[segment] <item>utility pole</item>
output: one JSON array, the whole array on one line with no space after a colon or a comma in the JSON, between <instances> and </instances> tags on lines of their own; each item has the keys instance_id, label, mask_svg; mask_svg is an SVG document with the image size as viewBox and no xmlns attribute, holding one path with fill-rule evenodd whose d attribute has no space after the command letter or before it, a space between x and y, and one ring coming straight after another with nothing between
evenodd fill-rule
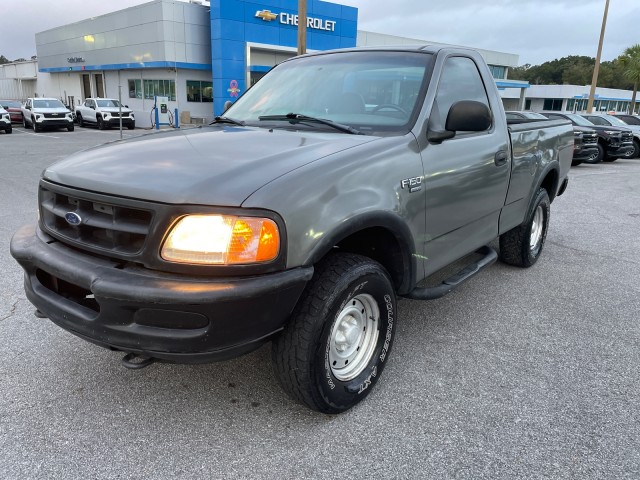
<instances>
[{"instance_id":1,"label":"utility pole","mask_svg":"<svg viewBox=\"0 0 640 480\"><path fill-rule=\"evenodd\" d=\"M599 70L601 55L602 48L605 31L609 5L609 0L606 0L599 42L593 75L591 85L590 92L587 105L587 113L591 113L593 108L596 87L597 85Z\"/></svg>"},{"instance_id":2,"label":"utility pole","mask_svg":"<svg viewBox=\"0 0 640 480\"><path fill-rule=\"evenodd\" d=\"M306 35L307 13L307 4L306 0L298 0L298 45L297 54L302 55L306 53Z\"/></svg>"}]
</instances>

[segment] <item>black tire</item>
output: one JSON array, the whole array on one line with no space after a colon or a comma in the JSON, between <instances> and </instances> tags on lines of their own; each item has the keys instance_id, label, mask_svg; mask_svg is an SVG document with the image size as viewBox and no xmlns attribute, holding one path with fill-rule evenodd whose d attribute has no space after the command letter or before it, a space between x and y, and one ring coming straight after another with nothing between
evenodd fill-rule
<instances>
[{"instance_id":1,"label":"black tire","mask_svg":"<svg viewBox=\"0 0 640 480\"><path fill-rule=\"evenodd\" d=\"M26 120L26 117L23 116L22 123L23 123L23 127L26 129L28 129L30 126Z\"/></svg>"},{"instance_id":2,"label":"black tire","mask_svg":"<svg viewBox=\"0 0 640 480\"><path fill-rule=\"evenodd\" d=\"M131 130L135 129L135 123L131 123L130 124L129 123L127 127L130 131Z\"/></svg>"},{"instance_id":3,"label":"black tire","mask_svg":"<svg viewBox=\"0 0 640 480\"><path fill-rule=\"evenodd\" d=\"M625 156L625 158L636 158L640 157L640 142L637 138L633 140L633 145L634 149L632 154L628 156Z\"/></svg>"},{"instance_id":4,"label":"black tire","mask_svg":"<svg viewBox=\"0 0 640 480\"><path fill-rule=\"evenodd\" d=\"M543 250L548 228L550 216L550 201L546 189L540 188L536 194L524 223L500 236L499 240L500 252L500 259L505 263L521 267L527 268L535 264Z\"/></svg>"},{"instance_id":5,"label":"black tire","mask_svg":"<svg viewBox=\"0 0 640 480\"><path fill-rule=\"evenodd\" d=\"M98 116L97 119L97 126L99 130L104 130L105 128L105 124L101 116Z\"/></svg>"},{"instance_id":6,"label":"black tire","mask_svg":"<svg viewBox=\"0 0 640 480\"><path fill-rule=\"evenodd\" d=\"M12 126L10 126L6 128L5 131L6 134L11 134L12 132Z\"/></svg>"},{"instance_id":7,"label":"black tire","mask_svg":"<svg viewBox=\"0 0 640 480\"><path fill-rule=\"evenodd\" d=\"M584 162L581 160L572 160L571 166L578 166L582 164Z\"/></svg>"},{"instance_id":8,"label":"black tire","mask_svg":"<svg viewBox=\"0 0 640 480\"><path fill-rule=\"evenodd\" d=\"M600 163L604 158L605 156L605 150L603 146L599 143L597 143L596 146L598 150L598 155L594 158L590 158L585 160L585 163L594 164Z\"/></svg>"},{"instance_id":9,"label":"black tire","mask_svg":"<svg viewBox=\"0 0 640 480\"><path fill-rule=\"evenodd\" d=\"M71 125L67 127L67 129L69 132L73 132L74 130L74 125Z\"/></svg>"},{"instance_id":10,"label":"black tire","mask_svg":"<svg viewBox=\"0 0 640 480\"><path fill-rule=\"evenodd\" d=\"M32 127L35 133L43 131L42 130L42 126L41 128L32 116Z\"/></svg>"},{"instance_id":11,"label":"black tire","mask_svg":"<svg viewBox=\"0 0 640 480\"><path fill-rule=\"evenodd\" d=\"M76 117L78 124L79 127L84 127L84 122L81 114L79 112Z\"/></svg>"},{"instance_id":12,"label":"black tire","mask_svg":"<svg viewBox=\"0 0 640 480\"><path fill-rule=\"evenodd\" d=\"M272 350L273 367L283 389L294 399L314 410L326 413L338 413L348 410L366 397L381 375L391 348L395 331L396 297L389 275L380 264L366 257L345 253L331 254L317 265L314 276L301 297L289 323L273 343Z\"/></svg>"}]
</instances>

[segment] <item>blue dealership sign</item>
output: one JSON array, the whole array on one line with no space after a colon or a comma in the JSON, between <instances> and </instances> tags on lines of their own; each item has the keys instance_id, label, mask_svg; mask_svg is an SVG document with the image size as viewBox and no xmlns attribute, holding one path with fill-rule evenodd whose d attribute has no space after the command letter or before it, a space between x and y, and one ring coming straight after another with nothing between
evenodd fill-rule
<instances>
[{"instance_id":1,"label":"blue dealership sign","mask_svg":"<svg viewBox=\"0 0 640 480\"><path fill-rule=\"evenodd\" d=\"M214 112L221 115L224 103L228 100L233 101L247 89L247 71L266 71L271 66L247 64L247 44L296 48L298 17L297 12L298 0L263 0L258 3L246 0L211 0L211 39L214 100ZM312 50L323 50L352 47L356 45L358 12L356 8L318 0L308 0L307 9L307 49Z\"/></svg>"}]
</instances>

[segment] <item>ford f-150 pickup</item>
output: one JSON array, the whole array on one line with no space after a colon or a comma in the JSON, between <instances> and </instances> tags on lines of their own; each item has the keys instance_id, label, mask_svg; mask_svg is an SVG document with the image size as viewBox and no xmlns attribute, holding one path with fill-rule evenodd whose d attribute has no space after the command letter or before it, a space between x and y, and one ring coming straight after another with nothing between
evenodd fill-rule
<instances>
[{"instance_id":1,"label":"ford f-150 pickup","mask_svg":"<svg viewBox=\"0 0 640 480\"><path fill-rule=\"evenodd\" d=\"M44 169L39 187L39 222L16 231L10 250L25 271L25 293L41 315L78 336L103 347L124 352L123 363L131 369L159 361L191 363L228 359L271 341L275 375L288 395L313 409L333 414L347 410L369 394L388 363L397 324L397 296L427 300L445 295L495 261L498 253L489 246L499 237L499 257L510 264L529 268L539 259L547 236L551 203L566 189L573 148L573 130L567 121L542 121L508 126L495 83L481 56L473 50L436 46L400 47L330 51L297 57L277 65L209 126L148 135L85 150ZM462 265L433 282L456 262Z\"/></svg>"}]
</instances>

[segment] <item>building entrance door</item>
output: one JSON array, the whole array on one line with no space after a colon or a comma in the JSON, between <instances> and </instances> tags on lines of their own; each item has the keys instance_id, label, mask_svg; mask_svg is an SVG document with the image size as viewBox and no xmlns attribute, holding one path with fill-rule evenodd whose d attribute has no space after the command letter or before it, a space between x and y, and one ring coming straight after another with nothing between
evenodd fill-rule
<instances>
[{"instance_id":1,"label":"building entrance door","mask_svg":"<svg viewBox=\"0 0 640 480\"><path fill-rule=\"evenodd\" d=\"M104 89L103 74L94 74L95 82L95 88L96 96L101 98L105 98Z\"/></svg>"},{"instance_id":2,"label":"building entrance door","mask_svg":"<svg viewBox=\"0 0 640 480\"><path fill-rule=\"evenodd\" d=\"M82 77L83 100L92 96L91 91L90 79L90 75L88 74L83 74Z\"/></svg>"}]
</instances>

